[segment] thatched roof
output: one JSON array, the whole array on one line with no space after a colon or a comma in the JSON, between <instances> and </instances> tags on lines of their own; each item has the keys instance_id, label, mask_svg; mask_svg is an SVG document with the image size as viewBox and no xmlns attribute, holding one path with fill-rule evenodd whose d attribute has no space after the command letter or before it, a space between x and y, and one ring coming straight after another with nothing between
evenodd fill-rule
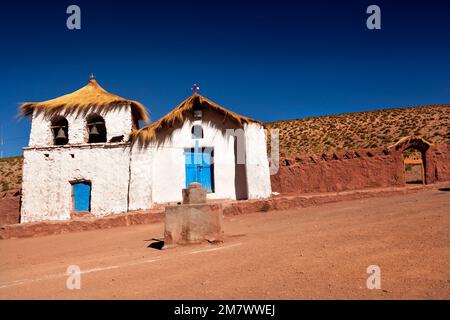
<instances>
[{"instance_id":1,"label":"thatched roof","mask_svg":"<svg viewBox=\"0 0 450 320\"><path fill-rule=\"evenodd\" d=\"M188 115L192 114L194 106L199 106L204 110L209 108L215 110L224 115L223 121L230 120L235 121L240 125L252 122L262 124L261 122L238 114L222 107L197 93L195 93L189 97L167 114L159 120L148 125L139 130L136 130L132 133L131 138L134 142L138 142L142 144L147 144L156 137L156 133L161 129L165 127L170 127L177 123L183 122Z\"/></svg>"},{"instance_id":2,"label":"thatched roof","mask_svg":"<svg viewBox=\"0 0 450 320\"><path fill-rule=\"evenodd\" d=\"M136 121L140 120L148 122L149 118L145 107L139 102L123 98L108 92L102 88L92 76L87 85L76 91L51 100L40 102L26 102L21 104L20 109L20 114L25 117L32 116L34 110L44 113L48 118L58 114L69 115L67 114L80 113L85 115L91 112L99 112L107 110L111 110L117 108L131 108L134 120Z\"/></svg>"}]
</instances>

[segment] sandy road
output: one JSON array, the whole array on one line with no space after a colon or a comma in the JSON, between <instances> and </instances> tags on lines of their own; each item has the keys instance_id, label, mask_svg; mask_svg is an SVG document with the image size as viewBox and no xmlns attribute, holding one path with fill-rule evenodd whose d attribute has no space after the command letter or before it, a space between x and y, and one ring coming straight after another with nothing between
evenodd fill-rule
<instances>
[{"instance_id":1,"label":"sandy road","mask_svg":"<svg viewBox=\"0 0 450 320\"><path fill-rule=\"evenodd\" d=\"M225 243L217 245L206 244L159 251L148 247L153 238L162 238L163 224L144 225L28 239L0 240L0 299L28 298L71 299L121 298L130 299L311 299L319 298L385 299L417 298L450 299L450 192L430 190L410 195L343 202L308 208L246 215L225 218ZM82 273L80 290L67 290L65 269L70 265L79 265ZM381 268L381 290L367 290L366 285L366 267L374 264Z\"/></svg>"}]
</instances>

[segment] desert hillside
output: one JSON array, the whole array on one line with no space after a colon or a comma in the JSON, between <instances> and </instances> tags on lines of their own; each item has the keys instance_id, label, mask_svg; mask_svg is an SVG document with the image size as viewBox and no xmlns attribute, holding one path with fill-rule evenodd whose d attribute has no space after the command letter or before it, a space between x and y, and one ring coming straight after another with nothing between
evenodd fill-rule
<instances>
[{"instance_id":1,"label":"desert hillside","mask_svg":"<svg viewBox=\"0 0 450 320\"><path fill-rule=\"evenodd\" d=\"M15 189L19 189L21 185L22 179L22 167L23 157L18 157L4 158L0 159L0 192Z\"/></svg>"},{"instance_id":2,"label":"desert hillside","mask_svg":"<svg viewBox=\"0 0 450 320\"><path fill-rule=\"evenodd\" d=\"M419 136L433 143L438 143L450 138L450 104L388 109L307 118L271 122L266 124L269 129L275 128L279 130L281 155L313 153L331 150L348 149L360 149L371 148L393 144L402 137L412 135Z\"/></svg>"}]
</instances>

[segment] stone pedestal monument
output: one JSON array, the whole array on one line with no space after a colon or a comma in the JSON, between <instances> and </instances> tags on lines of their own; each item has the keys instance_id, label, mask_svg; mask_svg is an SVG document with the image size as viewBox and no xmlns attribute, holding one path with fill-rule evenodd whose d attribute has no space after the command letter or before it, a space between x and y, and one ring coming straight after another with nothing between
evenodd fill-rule
<instances>
[{"instance_id":1,"label":"stone pedestal monument","mask_svg":"<svg viewBox=\"0 0 450 320\"><path fill-rule=\"evenodd\" d=\"M206 199L206 190L202 188L199 183L194 182L189 185L188 189L183 189L183 205L166 206L165 217L165 223L164 246L173 246L183 244L200 243L204 241L220 241L222 238L222 224L223 214L222 205L218 203L207 204Z\"/></svg>"}]
</instances>

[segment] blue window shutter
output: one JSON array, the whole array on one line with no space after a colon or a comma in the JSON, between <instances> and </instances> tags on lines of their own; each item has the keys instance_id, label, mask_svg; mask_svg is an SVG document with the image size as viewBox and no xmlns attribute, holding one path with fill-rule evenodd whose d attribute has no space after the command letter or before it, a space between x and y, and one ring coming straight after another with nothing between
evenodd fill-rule
<instances>
[{"instance_id":1,"label":"blue window shutter","mask_svg":"<svg viewBox=\"0 0 450 320\"><path fill-rule=\"evenodd\" d=\"M74 204L74 210L78 212L81 211L90 211L91 191L91 186L89 183L83 182L79 182L81 183L77 183L73 184Z\"/></svg>"}]
</instances>

